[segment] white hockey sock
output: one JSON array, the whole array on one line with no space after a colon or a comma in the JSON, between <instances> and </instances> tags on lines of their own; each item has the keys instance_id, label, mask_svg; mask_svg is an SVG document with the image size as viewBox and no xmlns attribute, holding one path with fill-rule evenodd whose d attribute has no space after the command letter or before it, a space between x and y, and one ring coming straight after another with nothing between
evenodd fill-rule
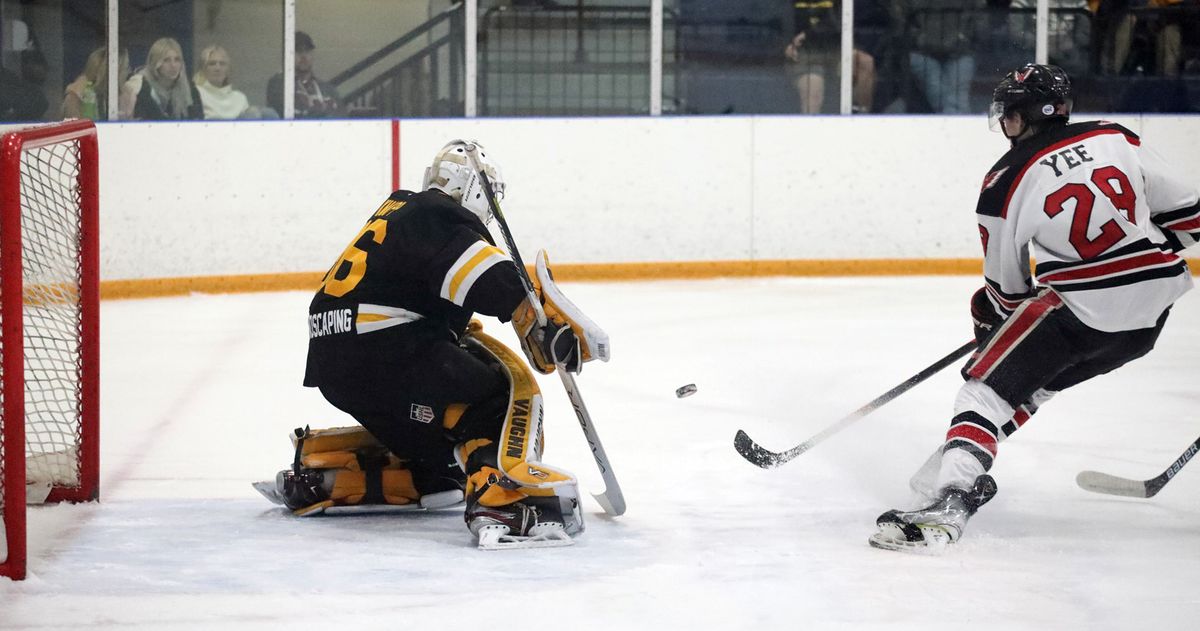
<instances>
[{"instance_id":1,"label":"white hockey sock","mask_svg":"<svg viewBox=\"0 0 1200 631\"><path fill-rule=\"evenodd\" d=\"M978 477L986 472L983 465L975 455L963 449L952 448L942 454L935 490L939 490L949 487L953 487L969 491Z\"/></svg>"}]
</instances>

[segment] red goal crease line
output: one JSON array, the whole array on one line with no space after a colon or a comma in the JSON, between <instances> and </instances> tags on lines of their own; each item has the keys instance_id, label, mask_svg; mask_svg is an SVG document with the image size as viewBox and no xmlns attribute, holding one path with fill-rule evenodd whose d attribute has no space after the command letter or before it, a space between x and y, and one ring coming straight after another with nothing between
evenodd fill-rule
<instances>
[{"instance_id":1,"label":"red goal crease line","mask_svg":"<svg viewBox=\"0 0 1200 631\"><path fill-rule=\"evenodd\" d=\"M818 277L960 275L981 275L983 259L804 259L800 260L716 261L555 264L554 271L556 279L569 282L651 281L659 280L700 280L733 277ZM320 285L323 272L295 272L289 273L137 279L101 281L100 287L101 298L106 300L161 297L201 293L211 294L288 291L315 291ZM1200 259L1187 259L1194 275L1200 275Z\"/></svg>"}]
</instances>

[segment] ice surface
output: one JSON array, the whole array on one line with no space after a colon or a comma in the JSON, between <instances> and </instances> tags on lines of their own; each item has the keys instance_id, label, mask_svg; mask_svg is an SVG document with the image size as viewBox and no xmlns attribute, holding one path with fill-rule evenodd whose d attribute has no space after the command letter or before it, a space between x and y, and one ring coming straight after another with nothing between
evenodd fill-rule
<instances>
[{"instance_id":1,"label":"ice surface","mask_svg":"<svg viewBox=\"0 0 1200 631\"><path fill-rule=\"evenodd\" d=\"M1161 472L1200 431L1200 293L1184 296L1150 356L1057 397L1001 448L994 471L1001 492L970 524L962 542L939 558L875 551L866 542L878 513L907 501L907 477L942 439L960 378L950 368L778 470L764 471L744 462L731 447L739 427L768 448L782 450L807 438L955 348L971 336L967 302L977 277L924 278L778 279L563 285L569 296L612 335L613 360L589 364L577 380L628 500L628 514L610 520L587 498L588 528L574 547L520 552L476 551L458 512L293 520L250 488L291 462L288 434L296 425L341 426L350 421L301 384L306 338L307 293L212 296L109 302L102 304L102 503L30 508L30 579L17 584L0 578L0 629L144 629L447 628L722 629L1190 629L1200 608L1200 465L1192 464L1151 501L1084 493L1072 481L1082 468L1145 479ZM542 378L547 410L547 462L576 472L586 493L603 487L557 377ZM697 394L676 399L676 387L695 382ZM510 331L491 321L486 329L513 343Z\"/></svg>"}]
</instances>

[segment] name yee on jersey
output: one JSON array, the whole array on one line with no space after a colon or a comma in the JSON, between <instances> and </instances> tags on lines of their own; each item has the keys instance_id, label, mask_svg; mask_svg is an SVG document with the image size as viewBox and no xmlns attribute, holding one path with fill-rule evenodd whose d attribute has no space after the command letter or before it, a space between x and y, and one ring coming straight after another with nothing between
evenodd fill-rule
<instances>
[{"instance_id":1,"label":"name yee on jersey","mask_svg":"<svg viewBox=\"0 0 1200 631\"><path fill-rule=\"evenodd\" d=\"M1052 169L1056 176L1062 176L1064 171L1059 169L1059 159L1062 158L1062 162L1064 169L1072 169L1086 163L1095 160L1087 153L1084 144L1079 144L1072 147L1054 153L1048 154L1046 158L1039 161L1039 164L1044 165Z\"/></svg>"},{"instance_id":2,"label":"name yee on jersey","mask_svg":"<svg viewBox=\"0 0 1200 631\"><path fill-rule=\"evenodd\" d=\"M352 309L342 308L309 315L309 331L310 339L322 337L327 335L354 332L353 324Z\"/></svg>"}]
</instances>

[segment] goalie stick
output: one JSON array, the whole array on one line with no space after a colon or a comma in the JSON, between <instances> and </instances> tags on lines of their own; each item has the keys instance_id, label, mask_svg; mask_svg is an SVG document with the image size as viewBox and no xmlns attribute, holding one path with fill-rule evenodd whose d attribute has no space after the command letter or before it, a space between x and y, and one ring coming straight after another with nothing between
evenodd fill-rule
<instances>
[{"instance_id":1,"label":"goalie stick","mask_svg":"<svg viewBox=\"0 0 1200 631\"><path fill-rule=\"evenodd\" d=\"M1083 471L1077 474L1076 481L1081 488L1098 493L1143 498L1154 497L1200 450L1200 438L1197 438L1162 474L1147 480L1137 480L1120 477L1096 471Z\"/></svg>"},{"instance_id":2,"label":"goalie stick","mask_svg":"<svg viewBox=\"0 0 1200 631\"><path fill-rule=\"evenodd\" d=\"M783 452L772 452L760 446L742 430L738 430L734 439L734 447L748 462L765 469L772 469L786 463L897 397L968 354L978 345L973 339L964 344L936 362L880 396L798 445Z\"/></svg>"},{"instance_id":3,"label":"goalie stick","mask_svg":"<svg viewBox=\"0 0 1200 631\"><path fill-rule=\"evenodd\" d=\"M626 506L621 489L612 470L601 442L572 375L559 364L557 370L590 448L605 485L605 491L592 495L608 515L619 516L625 512ZM467 155L474 170L479 176L492 214L497 220L511 256L518 269L524 286L540 326L544 326L548 320L534 289L532 281L520 255L511 232L495 196L491 181L482 168L477 157L478 146L470 143L467 147Z\"/></svg>"}]
</instances>

